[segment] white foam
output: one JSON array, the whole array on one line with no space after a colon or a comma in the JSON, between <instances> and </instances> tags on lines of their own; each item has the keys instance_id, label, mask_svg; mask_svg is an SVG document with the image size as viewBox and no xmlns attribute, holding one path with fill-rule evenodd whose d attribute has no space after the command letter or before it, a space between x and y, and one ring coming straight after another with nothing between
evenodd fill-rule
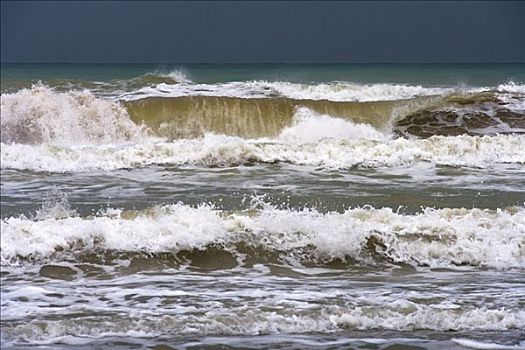
<instances>
[{"instance_id":1,"label":"white foam","mask_svg":"<svg viewBox=\"0 0 525 350\"><path fill-rule=\"evenodd\" d=\"M504 84L501 84L497 86L497 90L500 92L514 93L519 94L525 94L525 84L519 84L512 81L509 82Z\"/></svg>"},{"instance_id":2,"label":"white foam","mask_svg":"<svg viewBox=\"0 0 525 350\"><path fill-rule=\"evenodd\" d=\"M2 221L1 253L3 261L14 259L18 256L47 256L53 253L57 247L61 247L67 250L72 249L74 245L79 245L86 249L93 248L98 240L102 240L104 249L139 251L143 249L150 251L156 251L203 248L209 242L217 240L224 231L221 227L221 222L219 218L209 207L193 208L180 205L176 205L171 207L161 208L155 212L155 217L141 215L132 220L122 220L120 211L116 210L106 212L104 216L91 218L70 217L61 219L52 218L36 221L23 218L9 218ZM24 244L17 242L18 238L24 240ZM154 236L151 231L156 231Z\"/></svg>"},{"instance_id":3,"label":"white foam","mask_svg":"<svg viewBox=\"0 0 525 350\"><path fill-rule=\"evenodd\" d=\"M87 91L55 92L51 89L42 85L35 85L30 89L23 89L14 93L1 95L1 137L3 142L32 143L48 143L65 145L78 144L91 144L118 143L140 140L144 135L144 130L132 122L126 110L118 103L98 98Z\"/></svg>"},{"instance_id":4,"label":"white foam","mask_svg":"<svg viewBox=\"0 0 525 350\"><path fill-rule=\"evenodd\" d=\"M497 94L498 100L499 100L503 103L505 108L515 113L517 113L525 115L525 98L516 98L515 96L507 94Z\"/></svg>"},{"instance_id":5,"label":"white foam","mask_svg":"<svg viewBox=\"0 0 525 350\"><path fill-rule=\"evenodd\" d=\"M305 125L300 123L285 130L275 139L256 139L248 140L231 136L208 134L199 139L181 139L170 142L155 142L151 141L138 144L112 145L89 145L73 146L1 144L1 168L25 170L60 172L74 172L94 170L110 170L140 167L151 165L179 165L190 164L210 166L234 165L253 162L266 163L284 162L300 165L312 165L326 168L375 167L401 166L421 162L429 162L440 165L477 167L482 168L502 163L525 163L525 135L469 136L465 135L449 137L441 136L412 140L402 138L381 140L364 138L353 139L340 137L353 137L359 134L370 137L380 137L380 132L373 132L368 126L356 126L348 122L335 121L332 125L338 128L327 131L322 128L303 133ZM320 120L307 120L306 123L315 124ZM330 133L340 138L330 137Z\"/></svg>"},{"instance_id":6,"label":"white foam","mask_svg":"<svg viewBox=\"0 0 525 350\"><path fill-rule=\"evenodd\" d=\"M58 320L47 320L44 328L41 323L24 322L11 326L2 327L4 334L18 342L33 343L44 343L62 342L64 338L73 334L79 338L101 339L109 337L141 337L145 338L167 336L251 335L272 334L329 333L351 330L360 330L379 329L405 331L426 329L446 331L455 330L501 330L520 328L525 320L525 312L500 309L491 310L483 309L470 309L457 312L434 310L432 306L416 304L404 301L403 306L395 305L382 305L382 307L323 306L304 312L298 310L276 312L244 307L212 309L201 315L181 314L176 315L164 314L157 314L148 310L141 310L140 319L131 315L125 317L100 317L88 319ZM81 343L70 339L67 343ZM464 341L461 345L473 345ZM371 343L380 343L372 340Z\"/></svg>"},{"instance_id":7,"label":"white foam","mask_svg":"<svg viewBox=\"0 0 525 350\"><path fill-rule=\"evenodd\" d=\"M500 92L497 96L498 100L504 103L504 107L510 110L515 113L525 114L525 84L518 84L512 81L505 84L501 84L497 87L497 91Z\"/></svg>"},{"instance_id":8,"label":"white foam","mask_svg":"<svg viewBox=\"0 0 525 350\"><path fill-rule=\"evenodd\" d=\"M1 251L2 263L7 264L16 262L18 258L48 258L59 248L65 252L78 250L118 250L138 252L175 252L182 250L203 249L212 243L229 247L239 242L260 249L297 257L298 250L310 258L322 261L350 257L359 261L368 261L367 246L370 236L381 242L378 253L395 262L436 267L464 264L497 268L525 268L525 208L520 208L509 211L499 210L493 211L477 209L427 209L416 215L406 215L398 214L387 208L380 209L366 208L350 209L343 213L321 213L315 210L279 210L266 205L264 209L253 212L230 213L218 211L205 204L196 208L180 204L151 208L135 215L118 210L109 210L92 218L73 217L33 220L22 217L12 217L2 220ZM314 251L307 253L310 247L314 247Z\"/></svg>"},{"instance_id":9,"label":"white foam","mask_svg":"<svg viewBox=\"0 0 525 350\"><path fill-rule=\"evenodd\" d=\"M388 138L386 134L380 132L368 124L356 124L350 121L325 115L319 115L307 108L301 107L296 110L292 126L284 129L280 134L277 139L280 143L291 144L314 143L324 139L329 138L353 140L357 139L384 140Z\"/></svg>"},{"instance_id":10,"label":"white foam","mask_svg":"<svg viewBox=\"0 0 525 350\"><path fill-rule=\"evenodd\" d=\"M183 71L179 69L180 70L173 70L167 73L166 72L158 71L151 73L146 74L146 75L157 76L166 77L172 79L177 83L184 84L192 84L193 82L188 78L187 74Z\"/></svg>"},{"instance_id":11,"label":"white foam","mask_svg":"<svg viewBox=\"0 0 525 350\"><path fill-rule=\"evenodd\" d=\"M465 339L461 339L452 339L453 342L462 346L463 347L471 349L497 350L499 349L506 350L521 349L525 349L525 342L521 342L520 344L512 345L507 345L477 341L473 340Z\"/></svg>"},{"instance_id":12,"label":"white foam","mask_svg":"<svg viewBox=\"0 0 525 350\"><path fill-rule=\"evenodd\" d=\"M262 83L286 97L297 99L329 100L334 101L377 101L407 99L419 96L440 95L451 93L457 90L452 88L424 87L420 85L415 86L400 84L356 84L340 82L336 83L325 83L313 85L301 84L296 84L285 82L278 82L274 83Z\"/></svg>"},{"instance_id":13,"label":"white foam","mask_svg":"<svg viewBox=\"0 0 525 350\"><path fill-rule=\"evenodd\" d=\"M341 82L314 84L303 84L284 82L250 81L244 82L234 82L210 84L170 84L162 83L155 86L148 86L133 92L120 95L118 99L129 100L134 100L146 97L170 97L193 96L214 96L248 98L285 97L296 99L343 101L377 101L407 99L419 96L441 95L456 92L456 88L427 87L397 84L357 84ZM471 91L478 91L478 88Z\"/></svg>"}]
</instances>

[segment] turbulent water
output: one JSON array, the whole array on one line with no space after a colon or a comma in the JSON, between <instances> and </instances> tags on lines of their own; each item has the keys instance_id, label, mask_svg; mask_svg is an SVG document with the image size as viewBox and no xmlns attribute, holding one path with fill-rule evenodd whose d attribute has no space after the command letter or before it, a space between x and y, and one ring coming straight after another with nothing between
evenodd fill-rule
<instances>
[{"instance_id":1,"label":"turbulent water","mask_svg":"<svg viewBox=\"0 0 525 350\"><path fill-rule=\"evenodd\" d=\"M525 349L525 84L525 65L266 65L162 67L131 65L2 65L1 99L1 348L122 349L136 348L407 349Z\"/></svg>"}]
</instances>

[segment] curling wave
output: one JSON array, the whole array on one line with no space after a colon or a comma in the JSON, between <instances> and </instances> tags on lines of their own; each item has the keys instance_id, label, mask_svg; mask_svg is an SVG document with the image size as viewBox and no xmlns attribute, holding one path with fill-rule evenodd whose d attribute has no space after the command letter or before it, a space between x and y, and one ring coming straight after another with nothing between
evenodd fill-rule
<instances>
[{"instance_id":1,"label":"curling wave","mask_svg":"<svg viewBox=\"0 0 525 350\"><path fill-rule=\"evenodd\" d=\"M13 94L2 94L1 140L5 143L38 144L110 144L141 140L147 133L170 140L175 139L201 137L207 133L221 134L246 138L275 137L294 124L298 110L308 108L312 113L327 115L355 123L367 124L384 133L393 131L396 135L427 137L434 135L452 136L465 134L470 135L489 135L525 132L525 97L518 93L499 95L488 91L470 94L431 96L400 100L368 102L346 102L310 99L295 99L286 97L264 98L248 98L213 96L151 97L125 102L99 97L87 90L81 91L58 92L43 85L35 85L30 89L23 89ZM510 91L520 90L510 85Z\"/></svg>"},{"instance_id":2,"label":"curling wave","mask_svg":"<svg viewBox=\"0 0 525 350\"><path fill-rule=\"evenodd\" d=\"M388 131L395 121L420 109L435 103L435 99L431 98L409 101L353 102L342 102L307 100L296 100L284 98L254 98L250 99L223 97L186 96L175 98L148 98L124 103L132 119L138 123L144 123L154 130L157 135L169 138L185 138L198 137L208 132L251 138L255 137L274 136L293 123L294 116L298 108L307 108L315 113L329 115L357 123L365 123L383 131Z\"/></svg>"},{"instance_id":3,"label":"curling wave","mask_svg":"<svg viewBox=\"0 0 525 350\"><path fill-rule=\"evenodd\" d=\"M56 92L42 84L10 94L2 94L1 147L2 168L25 170L62 172L98 169L108 170L156 165L178 165L189 164L211 166L280 162L334 168L398 166L423 161L442 165L484 167L500 163L525 163L525 157L525 120L525 112L504 110L497 106L506 105L491 94L422 98L405 101L358 102L340 102L280 99L247 99L215 97L150 98L124 103L98 98L88 91ZM398 134L408 136L394 138ZM413 134L428 138L416 138Z\"/></svg>"}]
</instances>

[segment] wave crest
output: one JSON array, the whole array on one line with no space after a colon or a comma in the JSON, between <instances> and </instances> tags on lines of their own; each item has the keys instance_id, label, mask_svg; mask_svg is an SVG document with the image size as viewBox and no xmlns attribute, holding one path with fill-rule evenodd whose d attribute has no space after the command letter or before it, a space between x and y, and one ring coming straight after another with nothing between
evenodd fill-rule
<instances>
[{"instance_id":1,"label":"wave crest","mask_svg":"<svg viewBox=\"0 0 525 350\"><path fill-rule=\"evenodd\" d=\"M378 167L401 166L423 161L440 165L477 167L482 168L503 163L525 163L525 135L469 136L464 135L452 137L436 136L421 140L410 140L402 138L387 140L322 138L322 134L300 134L301 128L296 129L299 133L292 134L293 126L289 135L283 131L284 140L274 139L262 139L246 140L241 138L210 134L200 139L176 140L172 142L151 142L129 145L112 145L63 147L46 145L33 146L3 144L1 148L2 168L39 171L64 172L86 171L95 169L110 170L141 167L152 165L178 165L191 164L203 166L229 166L243 164L266 163L289 163L299 165L309 165L332 169L358 167ZM306 141L310 136L318 141L302 143L301 139ZM365 130L369 130L366 126L362 126Z\"/></svg>"},{"instance_id":2,"label":"wave crest","mask_svg":"<svg viewBox=\"0 0 525 350\"><path fill-rule=\"evenodd\" d=\"M177 72L174 79L187 84L172 84L161 82L154 86L146 86L138 90L120 95L122 99L130 101L146 97L167 97L204 96L243 98L285 98L299 100L320 100L336 102L366 102L391 101L426 96L444 95L464 90L453 88L427 87L397 84L358 84L343 82L338 82L314 84L302 84L286 82L252 81L240 81L210 84L189 84L185 77L180 77ZM468 89L465 91L477 91L481 89ZM172 77L172 74L160 76Z\"/></svg>"},{"instance_id":3,"label":"wave crest","mask_svg":"<svg viewBox=\"0 0 525 350\"><path fill-rule=\"evenodd\" d=\"M31 89L23 89L15 93L1 95L1 107L2 111L1 126L1 142L6 143L39 144L43 143L68 145L89 144L106 144L140 140L145 135L145 130L131 121L125 108L118 103L98 98L88 91L56 92L43 85L33 85Z\"/></svg>"},{"instance_id":4,"label":"wave crest","mask_svg":"<svg viewBox=\"0 0 525 350\"><path fill-rule=\"evenodd\" d=\"M1 254L3 264L11 264L19 259L50 258L57 252L84 251L92 252L109 250L154 253L205 250L218 246L235 253L248 254L255 249L265 256L277 255L285 261L300 259L298 263L310 262L321 264L335 260L366 262L378 258L397 263L436 267L460 265L484 266L494 268L525 268L525 210L521 208L512 210L450 209L426 209L417 215L403 215L388 209L361 208L349 209L343 213L331 212L324 214L313 209L299 211L276 209L268 205L245 212L220 212L207 205L196 207L176 204L154 208L141 212L129 212L110 208L94 217L68 217L33 220L22 217L13 217L2 220Z\"/></svg>"}]
</instances>

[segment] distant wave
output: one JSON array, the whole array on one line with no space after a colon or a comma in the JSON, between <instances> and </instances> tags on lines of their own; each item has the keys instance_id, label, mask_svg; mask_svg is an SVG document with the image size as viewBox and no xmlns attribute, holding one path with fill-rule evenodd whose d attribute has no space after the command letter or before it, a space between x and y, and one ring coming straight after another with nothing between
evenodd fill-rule
<instances>
[{"instance_id":1,"label":"distant wave","mask_svg":"<svg viewBox=\"0 0 525 350\"><path fill-rule=\"evenodd\" d=\"M192 82L183 71L179 70L172 70L174 71L166 72L158 71L145 74L135 78L131 79L132 85L137 88L161 84L192 84Z\"/></svg>"}]
</instances>

